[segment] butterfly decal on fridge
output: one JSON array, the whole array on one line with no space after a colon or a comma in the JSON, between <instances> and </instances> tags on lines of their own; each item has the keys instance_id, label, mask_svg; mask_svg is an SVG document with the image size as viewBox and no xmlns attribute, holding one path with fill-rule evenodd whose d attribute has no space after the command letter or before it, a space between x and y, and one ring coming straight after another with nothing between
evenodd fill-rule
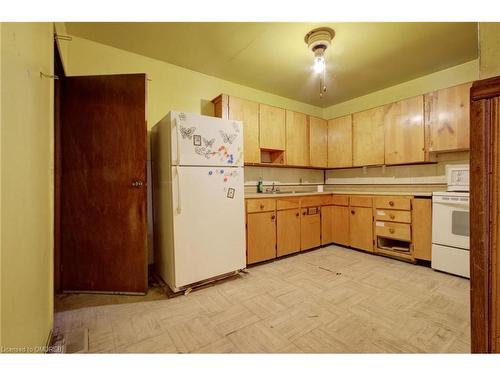
<instances>
[{"instance_id":1,"label":"butterfly decal on fridge","mask_svg":"<svg viewBox=\"0 0 500 375\"><path fill-rule=\"evenodd\" d=\"M227 143L232 144L235 139L236 139L237 136L238 135L234 133L230 134L224 132L224 131L221 130L219 131L224 143Z\"/></svg>"},{"instance_id":2,"label":"butterfly decal on fridge","mask_svg":"<svg viewBox=\"0 0 500 375\"><path fill-rule=\"evenodd\" d=\"M196 129L196 127L184 128L186 127L181 126L180 129L181 134L183 139L187 139L191 140Z\"/></svg>"}]
</instances>

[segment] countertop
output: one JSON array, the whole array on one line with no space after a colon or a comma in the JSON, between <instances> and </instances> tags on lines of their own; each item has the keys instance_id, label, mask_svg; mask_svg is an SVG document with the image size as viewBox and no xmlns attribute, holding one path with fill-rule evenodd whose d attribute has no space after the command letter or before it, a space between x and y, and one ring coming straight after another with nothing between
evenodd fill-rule
<instances>
[{"instance_id":1,"label":"countertop","mask_svg":"<svg viewBox=\"0 0 500 375\"><path fill-rule=\"evenodd\" d=\"M295 193L291 192L275 194L271 193L245 193L245 199L266 198L294 197L317 195L327 195L331 194L342 195L371 195L404 196L427 197L432 196L432 192L404 191L378 191L374 192L366 191L368 192L354 191L325 191L323 192L311 191L309 192L299 192Z\"/></svg>"}]
</instances>

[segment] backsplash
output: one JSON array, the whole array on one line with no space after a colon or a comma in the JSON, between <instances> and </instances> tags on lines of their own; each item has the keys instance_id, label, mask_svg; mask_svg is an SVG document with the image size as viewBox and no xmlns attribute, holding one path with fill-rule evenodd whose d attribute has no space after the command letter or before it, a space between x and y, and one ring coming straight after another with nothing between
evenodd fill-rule
<instances>
[{"instance_id":1,"label":"backsplash","mask_svg":"<svg viewBox=\"0 0 500 375\"><path fill-rule=\"evenodd\" d=\"M244 169L244 178L245 186L252 186L256 187L260 176L263 179L264 185L271 185L274 183L277 185L316 185L324 183L324 171L321 170L293 168L265 167L258 167L246 166Z\"/></svg>"},{"instance_id":2,"label":"backsplash","mask_svg":"<svg viewBox=\"0 0 500 375\"><path fill-rule=\"evenodd\" d=\"M446 185L445 169L447 164L469 164L469 151L463 152L445 153L437 155L437 163L417 165L389 166L382 166L362 168L339 169L326 171L325 178L325 183L332 185Z\"/></svg>"}]
</instances>

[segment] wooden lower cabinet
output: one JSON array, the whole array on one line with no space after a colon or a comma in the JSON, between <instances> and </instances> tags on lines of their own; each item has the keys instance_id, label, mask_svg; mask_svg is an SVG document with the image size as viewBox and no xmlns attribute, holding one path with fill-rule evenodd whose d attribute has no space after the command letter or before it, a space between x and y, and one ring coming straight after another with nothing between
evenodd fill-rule
<instances>
[{"instance_id":1,"label":"wooden lower cabinet","mask_svg":"<svg viewBox=\"0 0 500 375\"><path fill-rule=\"evenodd\" d=\"M412 200L412 221L418 225L412 225L413 249L413 254L414 258L424 260L431 261L432 235L432 199L416 199L418 198Z\"/></svg>"},{"instance_id":2,"label":"wooden lower cabinet","mask_svg":"<svg viewBox=\"0 0 500 375\"><path fill-rule=\"evenodd\" d=\"M349 246L350 244L349 226L350 218L350 210L348 206L332 206L332 242L342 245Z\"/></svg>"},{"instance_id":3,"label":"wooden lower cabinet","mask_svg":"<svg viewBox=\"0 0 500 375\"><path fill-rule=\"evenodd\" d=\"M276 257L276 214L273 210L272 212L252 213L247 214L247 264L250 264L272 259Z\"/></svg>"},{"instance_id":4,"label":"wooden lower cabinet","mask_svg":"<svg viewBox=\"0 0 500 375\"><path fill-rule=\"evenodd\" d=\"M300 230L301 250L305 250L320 246L321 244L321 221L320 212L317 208L313 207L314 208L302 208L301 211ZM313 213L316 209L316 213Z\"/></svg>"},{"instance_id":5,"label":"wooden lower cabinet","mask_svg":"<svg viewBox=\"0 0 500 375\"><path fill-rule=\"evenodd\" d=\"M293 209L289 210L277 211L277 257L298 252L299 252L301 247L300 238L300 209Z\"/></svg>"},{"instance_id":6,"label":"wooden lower cabinet","mask_svg":"<svg viewBox=\"0 0 500 375\"><path fill-rule=\"evenodd\" d=\"M349 242L351 247L368 251L373 252L373 215L372 208L366 207L350 207L349 228Z\"/></svg>"},{"instance_id":7,"label":"wooden lower cabinet","mask_svg":"<svg viewBox=\"0 0 500 375\"><path fill-rule=\"evenodd\" d=\"M325 245L329 244L333 242L333 206L323 206L321 209L321 245Z\"/></svg>"}]
</instances>

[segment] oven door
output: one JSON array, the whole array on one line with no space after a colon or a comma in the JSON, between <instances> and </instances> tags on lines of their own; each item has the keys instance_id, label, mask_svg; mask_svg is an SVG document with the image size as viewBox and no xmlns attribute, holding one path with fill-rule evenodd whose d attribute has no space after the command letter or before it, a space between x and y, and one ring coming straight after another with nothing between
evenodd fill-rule
<instances>
[{"instance_id":1,"label":"oven door","mask_svg":"<svg viewBox=\"0 0 500 375\"><path fill-rule=\"evenodd\" d=\"M445 196L433 196L433 211L432 234L432 242L439 245L457 247L455 248L469 249L470 226L469 221L469 197Z\"/></svg>"}]
</instances>

